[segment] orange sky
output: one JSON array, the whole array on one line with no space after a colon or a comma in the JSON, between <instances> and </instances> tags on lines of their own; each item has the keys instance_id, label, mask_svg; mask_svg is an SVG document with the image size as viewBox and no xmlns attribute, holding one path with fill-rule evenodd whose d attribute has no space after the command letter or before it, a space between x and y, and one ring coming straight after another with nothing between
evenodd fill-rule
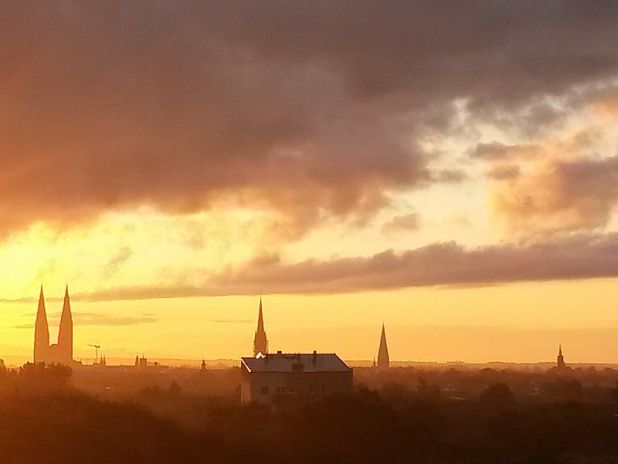
<instances>
[{"instance_id":1,"label":"orange sky","mask_svg":"<svg viewBox=\"0 0 618 464\"><path fill-rule=\"evenodd\" d=\"M155 6L69 3L34 7L24 2L3 11L0 86L0 265L0 357L22 360L30 356L38 287L44 283L51 317L59 311L58 298L68 282L74 297L76 358L92 357L88 343L100 343L109 357L235 358L250 352L259 294L265 295L266 325L273 349L336 351L348 359L371 359L376 352L380 323L385 320L393 360L531 361L552 359L560 341L569 361L616 362L618 249L618 64L615 59L618 39L610 12L578 6L566 7L559 21L544 5L503 4L484 12L461 4L448 9L409 3L386 9L368 4L349 11L322 4L277 4L265 10L254 5L167 3Z\"/></svg>"}]
</instances>

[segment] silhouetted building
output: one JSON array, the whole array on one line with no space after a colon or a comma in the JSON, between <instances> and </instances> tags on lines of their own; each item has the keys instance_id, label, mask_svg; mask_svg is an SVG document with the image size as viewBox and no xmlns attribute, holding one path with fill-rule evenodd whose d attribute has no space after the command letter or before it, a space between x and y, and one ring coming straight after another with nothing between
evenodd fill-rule
<instances>
[{"instance_id":1,"label":"silhouetted building","mask_svg":"<svg viewBox=\"0 0 618 464\"><path fill-rule=\"evenodd\" d=\"M41 286L35 325L34 346L34 363L36 364L48 361L49 351L49 345L50 339L48 322L47 318L44 298L43 287Z\"/></svg>"},{"instance_id":2,"label":"silhouetted building","mask_svg":"<svg viewBox=\"0 0 618 464\"><path fill-rule=\"evenodd\" d=\"M68 287L66 287L58 335L58 343L50 345L49 329L46 312L43 290L42 285L39 300L35 326L34 353L34 362L50 364L55 363L69 366L73 364L73 324Z\"/></svg>"},{"instance_id":3,"label":"silhouetted building","mask_svg":"<svg viewBox=\"0 0 618 464\"><path fill-rule=\"evenodd\" d=\"M558 369L562 369L566 368L566 363L565 365L564 357L562 352L561 345L559 345L559 350L557 358L557 367Z\"/></svg>"},{"instance_id":4,"label":"silhouetted building","mask_svg":"<svg viewBox=\"0 0 618 464\"><path fill-rule=\"evenodd\" d=\"M246 357L241 358L241 403L247 403L254 402L264 404L275 404L287 401L301 400L323 396L335 393L348 393L352 391L353 370L349 367L335 354L320 354L316 352L305 354L285 354L278 350L277 354L258 355L256 358Z\"/></svg>"},{"instance_id":5,"label":"silhouetted building","mask_svg":"<svg viewBox=\"0 0 618 464\"><path fill-rule=\"evenodd\" d=\"M148 359L143 355L140 357L136 356L135 361L135 367L139 369L144 369L148 367Z\"/></svg>"},{"instance_id":6,"label":"silhouetted building","mask_svg":"<svg viewBox=\"0 0 618 464\"><path fill-rule=\"evenodd\" d=\"M259 306L259 310L257 328L254 339L254 357L261 353L262 354L268 354L268 342L266 334L264 327L263 312L262 307L262 300L260 296Z\"/></svg>"},{"instance_id":7,"label":"silhouetted building","mask_svg":"<svg viewBox=\"0 0 618 464\"><path fill-rule=\"evenodd\" d=\"M384 322L382 328L379 348L378 352L377 365L378 368L389 368L390 364L388 348L386 339Z\"/></svg>"}]
</instances>

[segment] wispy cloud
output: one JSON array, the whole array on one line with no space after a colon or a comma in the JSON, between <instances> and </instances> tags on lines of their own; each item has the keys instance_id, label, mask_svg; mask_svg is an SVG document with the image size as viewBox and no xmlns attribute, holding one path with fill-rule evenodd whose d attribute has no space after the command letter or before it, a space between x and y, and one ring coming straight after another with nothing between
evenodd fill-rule
<instances>
[{"instance_id":1,"label":"wispy cloud","mask_svg":"<svg viewBox=\"0 0 618 464\"><path fill-rule=\"evenodd\" d=\"M120 249L115 255L110 258L103 268L102 277L104 278L108 278L115 274L123 264L131 258L133 251L130 247L126 246Z\"/></svg>"},{"instance_id":2,"label":"wispy cloud","mask_svg":"<svg viewBox=\"0 0 618 464\"><path fill-rule=\"evenodd\" d=\"M121 326L136 325L156 322L157 318L152 314L142 314L138 316L121 316L99 313L77 312L73 312L73 318L75 323L81 326ZM35 326L31 323L14 325L13 328L20 329L31 329ZM59 313L52 313L47 316L50 321L57 321L61 318ZM34 317L34 314L25 314L29 317Z\"/></svg>"}]
</instances>

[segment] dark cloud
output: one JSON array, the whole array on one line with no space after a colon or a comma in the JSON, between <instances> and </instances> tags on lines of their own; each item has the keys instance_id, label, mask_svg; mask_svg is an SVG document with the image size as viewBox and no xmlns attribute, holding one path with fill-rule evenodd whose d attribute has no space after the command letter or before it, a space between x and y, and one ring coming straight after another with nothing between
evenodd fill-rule
<instances>
[{"instance_id":1,"label":"dark cloud","mask_svg":"<svg viewBox=\"0 0 618 464\"><path fill-rule=\"evenodd\" d=\"M500 165L493 166L488 170L487 175L490 178L496 180L512 180L517 178L520 174L520 169L517 165L511 164L498 164Z\"/></svg>"},{"instance_id":2,"label":"dark cloud","mask_svg":"<svg viewBox=\"0 0 618 464\"><path fill-rule=\"evenodd\" d=\"M390 221L382 225L382 230L387 233L409 232L414 231L418 229L420 225L420 217L418 213L411 213L409 214L396 216Z\"/></svg>"},{"instance_id":3,"label":"dark cloud","mask_svg":"<svg viewBox=\"0 0 618 464\"><path fill-rule=\"evenodd\" d=\"M542 149L535 145L508 145L497 142L492 142L486 143L482 142L477 144L474 148L470 150L469 155L473 158L491 161L513 161L518 158L531 158L542 154Z\"/></svg>"},{"instance_id":4,"label":"dark cloud","mask_svg":"<svg viewBox=\"0 0 618 464\"><path fill-rule=\"evenodd\" d=\"M618 233L565 236L551 241L517 244L506 244L467 249L453 242L435 244L400 253L390 250L367 257L340 258L324 261L312 259L292 264L283 263L276 255L253 260L242 266L211 276L204 286L150 286L111 288L75 296L75 299L92 301L167 298L191 296L213 296L239 294L270 294L274 293L299 294L337 293L392 289L419 286L473 286L517 282L618 277Z\"/></svg>"},{"instance_id":5,"label":"dark cloud","mask_svg":"<svg viewBox=\"0 0 618 464\"><path fill-rule=\"evenodd\" d=\"M325 215L366 216L388 203L388 194L429 182L426 153L415 143L425 130L447 128L454 100L466 101L472 116L499 120L500 115L524 114L545 97L561 96L588 84L614 79L618 70L617 3L608 1L492 2L411 2L343 1L273 2L234 1L224 2L8 2L0 12L1 61L0 88L2 154L0 158L0 227L5 233L39 220L70 222L84 220L106 210L146 204L162 210L182 213L206 209L223 196L282 211L300 232Z\"/></svg>"},{"instance_id":6,"label":"dark cloud","mask_svg":"<svg viewBox=\"0 0 618 464\"><path fill-rule=\"evenodd\" d=\"M124 246L115 255L110 258L103 268L102 277L104 278L108 278L117 273L120 267L127 261L128 261L133 254L133 250L129 247Z\"/></svg>"},{"instance_id":7,"label":"dark cloud","mask_svg":"<svg viewBox=\"0 0 618 464\"><path fill-rule=\"evenodd\" d=\"M446 169L433 173L432 178L435 181L442 183L458 183L467 180L467 175L464 170L456 169Z\"/></svg>"},{"instance_id":8,"label":"dark cloud","mask_svg":"<svg viewBox=\"0 0 618 464\"><path fill-rule=\"evenodd\" d=\"M604 158L582 158L571 160L557 160L544 164L537 172L524 176L520 176L515 184L510 184L497 194L497 203L499 210L509 221L527 228L535 225L548 230L564 230L591 229L605 226L611 218L612 211L618 203L618 156Z\"/></svg>"}]
</instances>

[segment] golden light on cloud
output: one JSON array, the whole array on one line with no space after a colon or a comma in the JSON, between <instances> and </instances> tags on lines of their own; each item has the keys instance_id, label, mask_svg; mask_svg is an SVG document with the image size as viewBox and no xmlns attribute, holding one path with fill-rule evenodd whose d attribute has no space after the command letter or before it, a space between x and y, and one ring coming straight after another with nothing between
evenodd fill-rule
<instances>
[{"instance_id":1,"label":"golden light on cloud","mask_svg":"<svg viewBox=\"0 0 618 464\"><path fill-rule=\"evenodd\" d=\"M30 5L14 5L4 13L0 98L6 110L0 119L0 350L22 356L31 342L30 319L41 282L57 298L67 282L74 293L78 343L101 338L119 358L139 350L177 357L238 356L252 327L247 322L212 322L253 320L256 296L262 293L272 298L273 337L309 350L313 325L324 328L323 343L351 357L367 357L369 350L356 346L354 332L370 331L386 316L399 336L392 353L400 359L430 359L432 354L403 339L406 329L427 341L437 325L460 335L462 359L488 359L464 332L488 330L480 319L490 316L498 330L520 330L524 320L512 315L524 312L539 323L524 330L551 331L568 302L549 304L563 293L582 294L610 293L617 271L618 127L616 42L615 25L598 11L565 10L561 25L544 7L523 15L508 3L484 14L466 5L446 9L410 4L331 11L322 4L244 5L242 16L232 3L199 7L189 3L128 7L102 3L95 5L45 5L34 14ZM612 298L591 307L590 323L608 316ZM542 349L533 343L529 352L504 352L504 359L530 359ZM452 351L448 342L435 358L448 359ZM434 24L449 23L444 33L436 36ZM488 25L509 23L509 32ZM529 294L546 302L541 309ZM517 309L503 302L519 300Z\"/></svg>"}]
</instances>

